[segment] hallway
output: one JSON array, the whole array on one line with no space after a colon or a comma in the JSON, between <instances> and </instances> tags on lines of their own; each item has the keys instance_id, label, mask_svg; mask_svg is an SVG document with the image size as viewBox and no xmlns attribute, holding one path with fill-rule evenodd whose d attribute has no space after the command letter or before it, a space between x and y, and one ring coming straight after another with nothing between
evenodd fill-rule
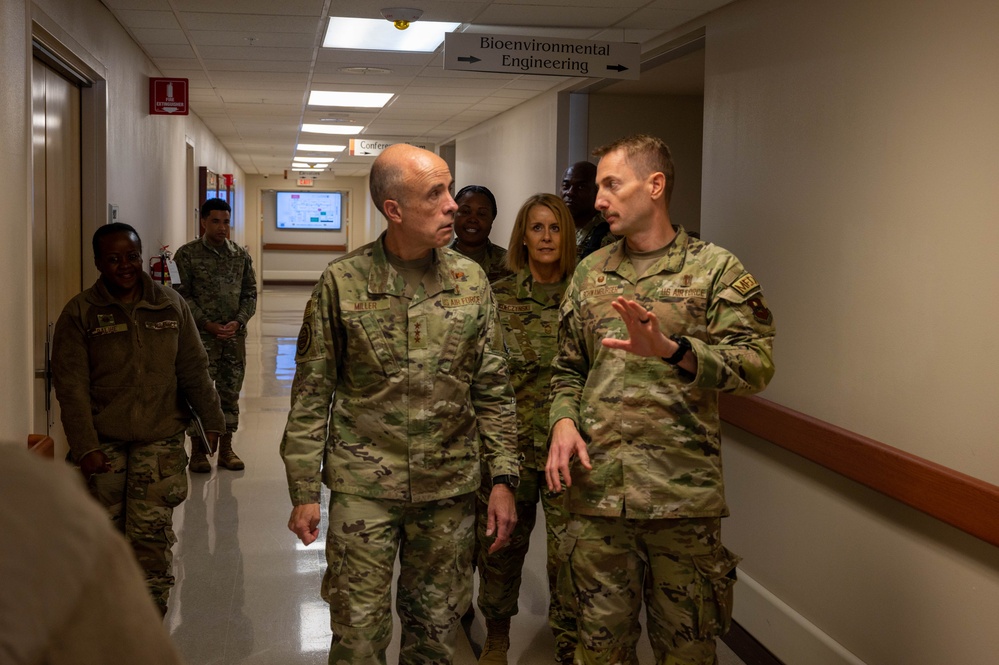
<instances>
[{"instance_id":1,"label":"hallway","mask_svg":"<svg viewBox=\"0 0 999 665\"><path fill-rule=\"evenodd\" d=\"M320 665L325 663L330 639L328 607L318 594L325 563L322 539L305 548L286 528L290 504L278 448L288 409L297 334L310 288L302 286L266 286L261 292L256 316L249 323L246 378L241 399L241 422L234 446L248 467L243 471L191 475L190 497L174 513L178 542L174 548L175 585L165 623L189 665ZM513 619L510 663L540 665L553 662L553 641L546 623L547 585L544 579L544 529L537 525L522 585L519 614ZM476 661L467 639L460 636L455 665L472 665ZM719 664L738 665L742 662L719 641ZM470 630L474 641L482 642L484 630L479 616ZM639 654L642 663L653 662L647 640L642 638ZM396 662L398 652L398 620L388 662ZM325 534L327 505L324 497L321 533Z\"/></svg>"}]
</instances>

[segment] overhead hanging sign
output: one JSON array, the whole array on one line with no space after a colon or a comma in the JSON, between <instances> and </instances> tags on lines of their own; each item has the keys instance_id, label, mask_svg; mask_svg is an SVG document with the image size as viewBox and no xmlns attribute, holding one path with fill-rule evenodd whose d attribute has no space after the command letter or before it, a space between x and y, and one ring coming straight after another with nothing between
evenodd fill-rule
<instances>
[{"instance_id":1,"label":"overhead hanging sign","mask_svg":"<svg viewBox=\"0 0 999 665\"><path fill-rule=\"evenodd\" d=\"M149 107L149 113L153 115L189 115L188 92L188 78L150 78Z\"/></svg>"},{"instance_id":2,"label":"overhead hanging sign","mask_svg":"<svg viewBox=\"0 0 999 665\"><path fill-rule=\"evenodd\" d=\"M444 69L503 73L626 79L640 79L640 47L639 43L577 40L537 36L494 35L470 33L446 33L445 38Z\"/></svg>"},{"instance_id":3,"label":"overhead hanging sign","mask_svg":"<svg viewBox=\"0 0 999 665\"><path fill-rule=\"evenodd\" d=\"M435 146L431 143L393 139L359 138L350 138L348 150L350 156L375 156L379 155L387 148L392 145L401 143L410 145L430 151L434 150Z\"/></svg>"}]
</instances>

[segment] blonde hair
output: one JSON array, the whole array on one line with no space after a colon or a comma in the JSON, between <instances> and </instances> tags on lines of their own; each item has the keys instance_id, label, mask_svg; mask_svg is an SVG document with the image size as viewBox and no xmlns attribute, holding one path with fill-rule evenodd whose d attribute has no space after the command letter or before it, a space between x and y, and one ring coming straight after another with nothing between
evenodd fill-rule
<instances>
[{"instance_id":1,"label":"blonde hair","mask_svg":"<svg viewBox=\"0 0 999 665\"><path fill-rule=\"evenodd\" d=\"M569 210L560 197L549 193L539 193L529 197L521 206L516 216L508 247L506 258L507 265L512 271L517 272L528 264L528 250L525 243L525 239L530 211L536 206L548 208L554 215L560 226L560 257L559 264L562 278L571 275L576 263L576 230L573 218Z\"/></svg>"}]
</instances>

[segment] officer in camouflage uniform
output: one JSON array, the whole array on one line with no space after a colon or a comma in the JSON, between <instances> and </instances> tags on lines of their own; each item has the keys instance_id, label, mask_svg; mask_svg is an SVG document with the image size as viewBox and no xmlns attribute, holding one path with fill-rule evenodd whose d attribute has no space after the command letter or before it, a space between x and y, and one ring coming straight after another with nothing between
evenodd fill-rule
<instances>
[{"instance_id":1,"label":"officer in camouflage uniform","mask_svg":"<svg viewBox=\"0 0 999 665\"><path fill-rule=\"evenodd\" d=\"M757 282L730 252L693 238L669 221L668 204L673 182L673 163L664 142L640 134L599 149L597 205L616 234L624 239L587 257L575 271L561 308L560 351L553 366L552 439L546 470L550 489L567 488L570 518L560 582L574 593L579 629L576 663L634 663L642 598L646 606L650 639L658 664L711 665L716 662L715 639L729 628L737 558L720 543L720 519L728 514L723 490L717 393L750 394L764 389L772 375L773 320Z\"/></svg>"},{"instance_id":2,"label":"officer in camouflage uniform","mask_svg":"<svg viewBox=\"0 0 999 665\"><path fill-rule=\"evenodd\" d=\"M495 197L489 189L481 185L469 185L460 189L454 198L458 208L455 214L455 237L449 246L477 263L486 273L488 281L492 283L511 274L506 261L507 250L491 242L489 236L498 211Z\"/></svg>"},{"instance_id":3,"label":"officer in camouflage uniform","mask_svg":"<svg viewBox=\"0 0 999 665\"><path fill-rule=\"evenodd\" d=\"M220 442L218 461L220 467L233 470L243 470L245 465L232 449L232 438L238 428L239 396L245 374L246 354L246 324L255 312L257 298L256 279L250 256L245 250L229 239L231 207L224 199L214 198L206 200L200 210L202 237L183 245L174 256L181 282L176 287L191 308L209 358L209 368L219 395L226 421L226 431ZM192 449L190 467L193 472L208 473L211 469L203 443L191 429Z\"/></svg>"},{"instance_id":4,"label":"officer in camouflage uniform","mask_svg":"<svg viewBox=\"0 0 999 665\"><path fill-rule=\"evenodd\" d=\"M322 596L329 602L333 637L328 663L343 665L384 663L392 632L391 585L396 554L400 561L397 608L402 624L401 663L451 663L460 617L470 604L476 490L480 485L480 460L486 465L494 483L489 502L489 531L496 536L493 552L506 544L516 520L513 491L518 479L515 446L516 415L494 303L485 275L477 265L444 247L451 236L455 204L448 192L451 179L446 163L434 154L403 143L386 148L373 165L370 177L372 200L389 221L387 231L376 241L330 263L307 304L298 342L291 408L281 446L293 507L288 527L307 545L318 538L320 481L331 489Z\"/></svg>"},{"instance_id":5,"label":"officer in camouflage uniform","mask_svg":"<svg viewBox=\"0 0 999 665\"><path fill-rule=\"evenodd\" d=\"M556 355L559 305L575 263L575 229L571 215L561 199L552 194L536 194L527 199L517 214L509 244L508 265L517 273L492 284L507 350L511 381L516 394L521 486L516 490L517 524L508 547L492 554L485 554L493 539L486 537L485 500L490 484L486 477L480 496L478 535L479 607L486 620L487 638L478 665L506 665L511 617L517 613L522 571L536 519L539 497L544 511L547 537L547 568L550 594L549 621L556 639L556 662L571 664L576 643L574 618L562 603L555 586L559 564L558 544L563 538L568 518L561 496L546 491L544 469L548 447L548 417L552 358Z\"/></svg>"},{"instance_id":6,"label":"officer in camouflage uniform","mask_svg":"<svg viewBox=\"0 0 999 665\"><path fill-rule=\"evenodd\" d=\"M144 273L139 236L130 225L116 223L99 227L93 238L95 264L102 275L92 287L70 300L56 324L53 341L52 374L72 458L78 463L92 495L107 509L115 525L132 545L152 596L164 615L174 578L171 573L171 545L176 541L172 528L172 510L186 498L188 491L183 431L191 417L180 396L184 397L198 410L210 437L217 439L226 426L208 371L208 361L189 308L177 293L156 283Z\"/></svg>"}]
</instances>

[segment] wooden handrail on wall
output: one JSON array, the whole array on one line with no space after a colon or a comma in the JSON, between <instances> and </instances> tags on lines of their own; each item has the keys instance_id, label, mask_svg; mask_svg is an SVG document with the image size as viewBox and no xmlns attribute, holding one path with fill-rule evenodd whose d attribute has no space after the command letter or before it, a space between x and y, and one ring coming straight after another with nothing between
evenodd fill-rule
<instances>
[{"instance_id":1,"label":"wooden handrail on wall","mask_svg":"<svg viewBox=\"0 0 999 665\"><path fill-rule=\"evenodd\" d=\"M752 434L775 444L994 545L999 546L999 487L758 397L739 397L721 394L720 413L723 420Z\"/></svg>"},{"instance_id":2,"label":"wooden handrail on wall","mask_svg":"<svg viewBox=\"0 0 999 665\"><path fill-rule=\"evenodd\" d=\"M331 252L347 252L347 245L323 245L301 244L265 243L262 244L262 250L289 251L308 251Z\"/></svg>"}]
</instances>

